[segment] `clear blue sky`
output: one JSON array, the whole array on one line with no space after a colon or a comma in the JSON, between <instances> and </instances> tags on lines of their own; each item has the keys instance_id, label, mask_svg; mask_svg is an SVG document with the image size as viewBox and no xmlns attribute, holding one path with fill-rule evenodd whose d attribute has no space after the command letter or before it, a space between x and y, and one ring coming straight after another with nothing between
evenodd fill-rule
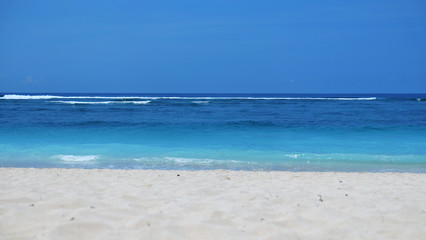
<instances>
[{"instance_id":1,"label":"clear blue sky","mask_svg":"<svg viewBox=\"0 0 426 240\"><path fill-rule=\"evenodd\" d=\"M0 5L0 92L166 92L239 93L243 92L272 93L369 93L376 92L389 93L426 92L426 0L342 1L282 1L219 0L169 1L44 1L1 0Z\"/></svg>"}]
</instances>

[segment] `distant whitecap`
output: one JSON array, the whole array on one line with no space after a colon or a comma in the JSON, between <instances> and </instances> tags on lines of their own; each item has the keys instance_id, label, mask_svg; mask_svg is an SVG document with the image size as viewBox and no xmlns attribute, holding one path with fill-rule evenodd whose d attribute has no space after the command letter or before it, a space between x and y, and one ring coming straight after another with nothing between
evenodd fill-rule
<instances>
[{"instance_id":1,"label":"distant whitecap","mask_svg":"<svg viewBox=\"0 0 426 240\"><path fill-rule=\"evenodd\" d=\"M207 104L211 101L192 101L192 103L197 104Z\"/></svg>"},{"instance_id":2,"label":"distant whitecap","mask_svg":"<svg viewBox=\"0 0 426 240\"><path fill-rule=\"evenodd\" d=\"M91 102L87 101L47 101L50 102L55 103L70 104L74 104L72 105L79 104L147 104L151 102L152 101L89 101Z\"/></svg>"},{"instance_id":3,"label":"distant whitecap","mask_svg":"<svg viewBox=\"0 0 426 240\"><path fill-rule=\"evenodd\" d=\"M361 101L376 100L376 97L189 97L181 97L165 96L161 97L139 96L71 96L49 95L25 95L11 94L7 94L0 98L0 99L19 100L25 100L56 99L103 99L126 100L136 99L145 100L155 100L159 99L172 100L336 100L347 101L356 100Z\"/></svg>"},{"instance_id":4,"label":"distant whitecap","mask_svg":"<svg viewBox=\"0 0 426 240\"><path fill-rule=\"evenodd\" d=\"M112 101L99 101L95 102L79 101L50 101L55 103L72 104L110 104L115 102Z\"/></svg>"}]
</instances>

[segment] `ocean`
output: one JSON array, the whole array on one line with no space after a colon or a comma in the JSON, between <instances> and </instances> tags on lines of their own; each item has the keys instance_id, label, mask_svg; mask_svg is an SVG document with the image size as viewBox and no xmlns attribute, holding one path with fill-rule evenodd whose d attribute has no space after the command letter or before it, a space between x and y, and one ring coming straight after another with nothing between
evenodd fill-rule
<instances>
[{"instance_id":1,"label":"ocean","mask_svg":"<svg viewBox=\"0 0 426 240\"><path fill-rule=\"evenodd\" d=\"M210 169L300 171L426 172L426 94L97 94L21 94L5 93L0 96L0 167L71 168L155 169L204 170Z\"/></svg>"}]
</instances>

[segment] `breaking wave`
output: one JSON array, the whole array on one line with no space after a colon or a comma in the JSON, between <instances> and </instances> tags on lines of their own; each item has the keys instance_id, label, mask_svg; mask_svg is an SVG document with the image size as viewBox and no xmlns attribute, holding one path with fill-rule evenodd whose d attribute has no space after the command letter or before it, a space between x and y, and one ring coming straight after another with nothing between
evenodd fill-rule
<instances>
[{"instance_id":1,"label":"breaking wave","mask_svg":"<svg viewBox=\"0 0 426 240\"><path fill-rule=\"evenodd\" d=\"M207 104L211 101L192 101L192 103L197 104Z\"/></svg>"},{"instance_id":2,"label":"breaking wave","mask_svg":"<svg viewBox=\"0 0 426 240\"><path fill-rule=\"evenodd\" d=\"M54 155L56 156L52 156L52 158L58 159L63 161L66 162L91 162L96 160L99 159L99 156L95 155Z\"/></svg>"},{"instance_id":3,"label":"breaking wave","mask_svg":"<svg viewBox=\"0 0 426 240\"><path fill-rule=\"evenodd\" d=\"M120 100L134 102L129 100L155 100L160 99L183 100L323 100L348 101L355 100L362 101L377 100L377 97L207 97L203 97L165 96L105 96L71 96L49 95L26 95L8 94L0 98L0 99L13 100L37 100L60 99L109 99ZM197 101L197 103L208 103L208 101Z\"/></svg>"},{"instance_id":4,"label":"breaking wave","mask_svg":"<svg viewBox=\"0 0 426 240\"><path fill-rule=\"evenodd\" d=\"M50 101L50 102L68 104L105 104L147 104L151 102L152 101L95 101L91 102L83 101Z\"/></svg>"}]
</instances>

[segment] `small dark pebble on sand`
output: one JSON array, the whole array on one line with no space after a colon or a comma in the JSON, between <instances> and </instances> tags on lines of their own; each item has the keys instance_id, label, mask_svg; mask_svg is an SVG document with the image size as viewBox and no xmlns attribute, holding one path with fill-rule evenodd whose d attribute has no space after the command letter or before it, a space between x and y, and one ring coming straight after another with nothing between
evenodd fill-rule
<instances>
[{"instance_id":1,"label":"small dark pebble on sand","mask_svg":"<svg viewBox=\"0 0 426 240\"><path fill-rule=\"evenodd\" d=\"M30 206L35 206L35 204L31 204Z\"/></svg>"},{"instance_id":2,"label":"small dark pebble on sand","mask_svg":"<svg viewBox=\"0 0 426 240\"><path fill-rule=\"evenodd\" d=\"M69 220L72 221L76 219L73 217Z\"/></svg>"}]
</instances>

